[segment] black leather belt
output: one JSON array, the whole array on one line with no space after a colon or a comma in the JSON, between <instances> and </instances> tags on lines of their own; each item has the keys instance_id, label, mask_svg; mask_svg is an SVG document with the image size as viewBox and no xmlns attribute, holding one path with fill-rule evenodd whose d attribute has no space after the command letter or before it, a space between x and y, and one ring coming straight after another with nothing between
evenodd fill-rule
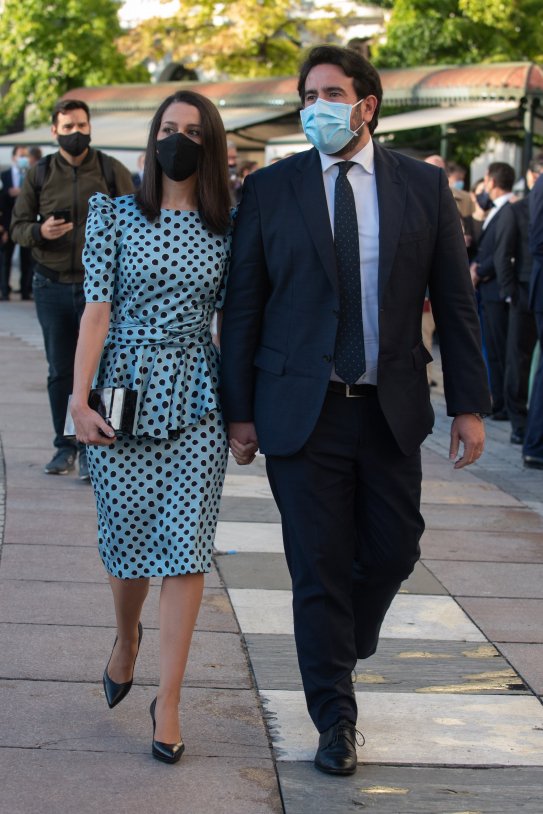
<instances>
[{"instance_id":1,"label":"black leather belt","mask_svg":"<svg viewBox=\"0 0 543 814\"><path fill-rule=\"evenodd\" d=\"M340 382L330 381L327 389L331 392L336 393L348 398L356 398L376 396L377 394L377 388L375 385L363 384L358 384L350 385Z\"/></svg>"}]
</instances>

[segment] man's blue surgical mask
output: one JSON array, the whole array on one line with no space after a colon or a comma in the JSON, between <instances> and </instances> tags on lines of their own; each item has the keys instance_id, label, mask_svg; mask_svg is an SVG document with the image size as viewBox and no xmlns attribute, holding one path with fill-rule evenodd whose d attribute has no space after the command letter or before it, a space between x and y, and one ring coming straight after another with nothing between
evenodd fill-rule
<instances>
[{"instance_id":1,"label":"man's blue surgical mask","mask_svg":"<svg viewBox=\"0 0 543 814\"><path fill-rule=\"evenodd\" d=\"M29 160L27 156L17 156L16 159L16 164L19 169L19 170L23 171L29 168Z\"/></svg>"},{"instance_id":2,"label":"man's blue surgical mask","mask_svg":"<svg viewBox=\"0 0 543 814\"><path fill-rule=\"evenodd\" d=\"M331 155L340 152L359 132L363 126L364 122L354 132L350 126L352 109L365 100L360 100L354 105L344 103L330 102L319 98L316 102L303 109L300 113L303 129L307 139L316 149L325 154Z\"/></svg>"},{"instance_id":3,"label":"man's blue surgical mask","mask_svg":"<svg viewBox=\"0 0 543 814\"><path fill-rule=\"evenodd\" d=\"M464 181L462 180L457 180L453 182L453 186L455 189L462 190L464 189Z\"/></svg>"}]
</instances>

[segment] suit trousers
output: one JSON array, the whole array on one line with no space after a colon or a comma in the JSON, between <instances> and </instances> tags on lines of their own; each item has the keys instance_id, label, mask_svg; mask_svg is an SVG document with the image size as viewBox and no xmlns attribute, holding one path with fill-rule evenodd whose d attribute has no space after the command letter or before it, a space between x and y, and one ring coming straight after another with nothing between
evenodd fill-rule
<instances>
[{"instance_id":1,"label":"suit trousers","mask_svg":"<svg viewBox=\"0 0 543 814\"><path fill-rule=\"evenodd\" d=\"M491 392L493 412L500 412L505 409L505 372L509 305L504 301L485 300L482 296L482 305L483 325Z\"/></svg>"},{"instance_id":2,"label":"suit trousers","mask_svg":"<svg viewBox=\"0 0 543 814\"><path fill-rule=\"evenodd\" d=\"M518 283L517 300L509 305L509 317L507 335L507 348L505 378L505 405L513 430L522 434L525 430L527 411L528 389L532 357L537 340L537 333L535 319L528 306L528 283Z\"/></svg>"},{"instance_id":3,"label":"suit trousers","mask_svg":"<svg viewBox=\"0 0 543 814\"><path fill-rule=\"evenodd\" d=\"M328 391L317 425L304 447L297 453L289 457L267 456L267 470L271 487L281 515L286 558L292 579L294 626L299 664L309 713L319 732L323 732L343 717L356 723L357 711L351 675L358 658L367 658L375 652L383 619L401 583L411 572L420 555L419 541L424 529L420 506L422 472L420 450L407 457L401 453L383 416L376 394L360 398L349 398Z\"/></svg>"},{"instance_id":4,"label":"suit trousers","mask_svg":"<svg viewBox=\"0 0 543 814\"><path fill-rule=\"evenodd\" d=\"M536 311L534 314L536 322L538 336L541 352L533 383L530 399L523 451L524 455L532 456L543 460L543 311Z\"/></svg>"}]
</instances>

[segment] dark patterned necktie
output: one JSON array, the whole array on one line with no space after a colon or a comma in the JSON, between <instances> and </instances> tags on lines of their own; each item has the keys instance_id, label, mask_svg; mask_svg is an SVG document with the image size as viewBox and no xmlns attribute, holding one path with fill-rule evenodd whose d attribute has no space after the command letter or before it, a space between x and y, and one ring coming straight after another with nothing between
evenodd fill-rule
<instances>
[{"instance_id":1,"label":"dark patterned necktie","mask_svg":"<svg viewBox=\"0 0 543 814\"><path fill-rule=\"evenodd\" d=\"M339 171L335 184L334 225L334 240L337 263L340 303L339 322L335 350L335 367L337 375L348 384L354 384L363 374L366 368L363 333L361 297L360 260L358 225L353 191L347 175L354 162L344 161L337 164Z\"/></svg>"}]
</instances>

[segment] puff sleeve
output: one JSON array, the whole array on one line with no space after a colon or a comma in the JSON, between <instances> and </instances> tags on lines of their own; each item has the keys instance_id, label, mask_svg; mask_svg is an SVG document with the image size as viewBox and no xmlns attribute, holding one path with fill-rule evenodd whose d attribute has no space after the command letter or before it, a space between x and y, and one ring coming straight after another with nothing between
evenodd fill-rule
<instances>
[{"instance_id":1,"label":"puff sleeve","mask_svg":"<svg viewBox=\"0 0 543 814\"><path fill-rule=\"evenodd\" d=\"M114 201L103 193L96 193L89 199L89 209L86 227L86 239L83 254L83 264L85 269L84 288L86 302L112 302L114 293L115 281L115 272L117 256L117 243L115 209Z\"/></svg>"}]
</instances>

